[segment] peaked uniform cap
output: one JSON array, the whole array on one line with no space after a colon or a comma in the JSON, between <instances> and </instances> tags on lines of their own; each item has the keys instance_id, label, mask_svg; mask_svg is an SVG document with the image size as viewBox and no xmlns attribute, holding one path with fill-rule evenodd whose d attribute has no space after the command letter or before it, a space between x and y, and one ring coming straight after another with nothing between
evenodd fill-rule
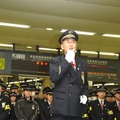
<instances>
[{"instance_id":1,"label":"peaked uniform cap","mask_svg":"<svg viewBox=\"0 0 120 120\"><path fill-rule=\"evenodd\" d=\"M120 88L119 88L115 90L114 89L114 94L119 93L120 93Z\"/></svg>"},{"instance_id":2,"label":"peaked uniform cap","mask_svg":"<svg viewBox=\"0 0 120 120\"><path fill-rule=\"evenodd\" d=\"M91 91L89 94L89 96L96 96L96 91Z\"/></svg>"},{"instance_id":3,"label":"peaked uniform cap","mask_svg":"<svg viewBox=\"0 0 120 120\"><path fill-rule=\"evenodd\" d=\"M106 93L107 89L103 86L99 86L96 91L97 92L101 91L105 91Z\"/></svg>"},{"instance_id":4,"label":"peaked uniform cap","mask_svg":"<svg viewBox=\"0 0 120 120\"><path fill-rule=\"evenodd\" d=\"M60 44L65 40L71 38L76 40L77 42L78 40L78 35L75 31L71 30L68 30L63 33L61 35L58 40Z\"/></svg>"},{"instance_id":5,"label":"peaked uniform cap","mask_svg":"<svg viewBox=\"0 0 120 120\"><path fill-rule=\"evenodd\" d=\"M53 94L54 90L55 89L51 88L45 92L48 94Z\"/></svg>"},{"instance_id":6,"label":"peaked uniform cap","mask_svg":"<svg viewBox=\"0 0 120 120\"><path fill-rule=\"evenodd\" d=\"M24 87L24 92L25 90L32 91L32 87L30 85L26 85L28 86Z\"/></svg>"},{"instance_id":7,"label":"peaked uniform cap","mask_svg":"<svg viewBox=\"0 0 120 120\"><path fill-rule=\"evenodd\" d=\"M19 88L16 84L12 84L10 87L10 89L18 89Z\"/></svg>"},{"instance_id":8,"label":"peaked uniform cap","mask_svg":"<svg viewBox=\"0 0 120 120\"><path fill-rule=\"evenodd\" d=\"M113 97L113 94L109 91L107 92L105 97Z\"/></svg>"},{"instance_id":9,"label":"peaked uniform cap","mask_svg":"<svg viewBox=\"0 0 120 120\"><path fill-rule=\"evenodd\" d=\"M5 88L7 87L5 83L4 82L0 80L0 86L1 86Z\"/></svg>"},{"instance_id":10,"label":"peaked uniform cap","mask_svg":"<svg viewBox=\"0 0 120 120\"><path fill-rule=\"evenodd\" d=\"M43 92L44 95L50 88L51 87L49 87L45 87L42 92Z\"/></svg>"},{"instance_id":11,"label":"peaked uniform cap","mask_svg":"<svg viewBox=\"0 0 120 120\"><path fill-rule=\"evenodd\" d=\"M27 86L29 84L25 82L26 83L22 83L21 82L20 87L24 87L23 88Z\"/></svg>"},{"instance_id":12,"label":"peaked uniform cap","mask_svg":"<svg viewBox=\"0 0 120 120\"><path fill-rule=\"evenodd\" d=\"M14 96L16 97L18 95L14 92L10 92L9 95L9 97Z\"/></svg>"}]
</instances>

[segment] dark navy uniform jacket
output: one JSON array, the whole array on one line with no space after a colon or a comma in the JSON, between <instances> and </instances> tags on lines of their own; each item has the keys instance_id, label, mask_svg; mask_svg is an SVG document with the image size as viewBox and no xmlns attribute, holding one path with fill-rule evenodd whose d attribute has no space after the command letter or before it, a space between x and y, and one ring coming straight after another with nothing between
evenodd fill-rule
<instances>
[{"instance_id":1,"label":"dark navy uniform jacket","mask_svg":"<svg viewBox=\"0 0 120 120\"><path fill-rule=\"evenodd\" d=\"M50 77L51 79L55 84L53 99L53 100L51 108L51 113L54 114L58 115L73 116L82 116L82 111L84 110L84 106L86 105L81 104L79 99L80 95L88 95L88 87L87 74L86 63L81 60L80 58L76 57L75 62L76 60L76 70L74 70L71 64L67 62L64 55L62 55L55 58L50 61Z\"/></svg>"},{"instance_id":2,"label":"dark navy uniform jacket","mask_svg":"<svg viewBox=\"0 0 120 120\"><path fill-rule=\"evenodd\" d=\"M118 108L116 101L112 103L112 105L114 116L114 120L120 120L120 110Z\"/></svg>"},{"instance_id":3,"label":"dark navy uniform jacket","mask_svg":"<svg viewBox=\"0 0 120 120\"><path fill-rule=\"evenodd\" d=\"M0 96L0 120L8 120L8 119L10 112L10 105L9 98L7 96L1 95Z\"/></svg>"},{"instance_id":4,"label":"dark navy uniform jacket","mask_svg":"<svg viewBox=\"0 0 120 120\"><path fill-rule=\"evenodd\" d=\"M97 100L93 101L92 100L89 104L90 114L89 113L90 120L113 120L113 112L111 106L111 104L105 100L104 101L104 106L102 111L98 98Z\"/></svg>"},{"instance_id":5,"label":"dark navy uniform jacket","mask_svg":"<svg viewBox=\"0 0 120 120\"><path fill-rule=\"evenodd\" d=\"M51 120L50 107L48 103L49 102L42 99L40 103L40 112L41 120Z\"/></svg>"},{"instance_id":6,"label":"dark navy uniform jacket","mask_svg":"<svg viewBox=\"0 0 120 120\"><path fill-rule=\"evenodd\" d=\"M37 120L39 112L39 107L37 103L38 102L33 101L32 98L30 100L26 100L25 98L23 99L21 99L16 102L15 109L15 114L18 120Z\"/></svg>"}]
</instances>

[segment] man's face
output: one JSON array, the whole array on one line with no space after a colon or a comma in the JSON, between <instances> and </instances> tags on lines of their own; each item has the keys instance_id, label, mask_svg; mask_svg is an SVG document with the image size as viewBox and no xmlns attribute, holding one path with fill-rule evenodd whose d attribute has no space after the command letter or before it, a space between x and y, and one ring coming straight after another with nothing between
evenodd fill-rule
<instances>
[{"instance_id":1,"label":"man's face","mask_svg":"<svg viewBox=\"0 0 120 120\"><path fill-rule=\"evenodd\" d=\"M48 94L48 98L47 96L49 102L52 102L53 96L52 94Z\"/></svg>"},{"instance_id":2,"label":"man's face","mask_svg":"<svg viewBox=\"0 0 120 120\"><path fill-rule=\"evenodd\" d=\"M30 97L32 93L30 90L24 90L24 94L26 98L30 98Z\"/></svg>"},{"instance_id":3,"label":"man's face","mask_svg":"<svg viewBox=\"0 0 120 120\"><path fill-rule=\"evenodd\" d=\"M116 93L115 96L118 101L120 101L120 93Z\"/></svg>"},{"instance_id":4,"label":"man's face","mask_svg":"<svg viewBox=\"0 0 120 120\"><path fill-rule=\"evenodd\" d=\"M75 40L71 38L68 39L64 40L61 45L62 51L63 49L65 54L66 54L68 50L75 50L76 52L77 44L76 40Z\"/></svg>"},{"instance_id":5,"label":"man's face","mask_svg":"<svg viewBox=\"0 0 120 120\"><path fill-rule=\"evenodd\" d=\"M2 86L0 84L0 92L2 92Z\"/></svg>"},{"instance_id":6,"label":"man's face","mask_svg":"<svg viewBox=\"0 0 120 120\"><path fill-rule=\"evenodd\" d=\"M97 92L97 94L98 98L103 99L105 98L106 92L104 91L101 91Z\"/></svg>"},{"instance_id":7,"label":"man's face","mask_svg":"<svg viewBox=\"0 0 120 120\"><path fill-rule=\"evenodd\" d=\"M11 92L15 92L17 94L18 93L18 89L12 89Z\"/></svg>"}]
</instances>

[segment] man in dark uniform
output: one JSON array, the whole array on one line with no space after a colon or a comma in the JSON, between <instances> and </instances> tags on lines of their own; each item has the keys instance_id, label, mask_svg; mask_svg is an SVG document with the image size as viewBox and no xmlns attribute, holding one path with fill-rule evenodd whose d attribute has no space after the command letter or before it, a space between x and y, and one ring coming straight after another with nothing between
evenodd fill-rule
<instances>
[{"instance_id":1,"label":"man in dark uniform","mask_svg":"<svg viewBox=\"0 0 120 120\"><path fill-rule=\"evenodd\" d=\"M112 105L114 116L114 120L120 120L120 88L118 89L116 89L114 93L114 95L116 99L117 100L113 102Z\"/></svg>"},{"instance_id":2,"label":"man in dark uniform","mask_svg":"<svg viewBox=\"0 0 120 120\"><path fill-rule=\"evenodd\" d=\"M27 87L28 83L24 82L25 83L21 83L20 86L20 91L21 93L17 96L17 100L22 99L24 99L24 88Z\"/></svg>"},{"instance_id":3,"label":"man in dark uniform","mask_svg":"<svg viewBox=\"0 0 120 120\"><path fill-rule=\"evenodd\" d=\"M50 89L47 91L46 90L47 98L47 102L43 101L41 101L40 106L40 110L41 114L40 112L41 116L41 120L51 120L50 108L51 106L53 95L53 89L52 88Z\"/></svg>"},{"instance_id":4,"label":"man in dark uniform","mask_svg":"<svg viewBox=\"0 0 120 120\"><path fill-rule=\"evenodd\" d=\"M12 92L16 92L14 93L18 94L18 88L19 88L16 84L12 84L10 87L10 91Z\"/></svg>"},{"instance_id":5,"label":"man in dark uniform","mask_svg":"<svg viewBox=\"0 0 120 120\"><path fill-rule=\"evenodd\" d=\"M84 109L84 107L87 101L88 91L87 71L87 70L85 62L75 55L76 49L77 47L78 35L75 31L69 30L67 30L61 35L59 39L59 43L61 44L61 49L63 50L64 54L55 58L50 61L50 77L52 81L53 81L55 85L54 90L53 101L51 106L52 120L81 120Z\"/></svg>"},{"instance_id":6,"label":"man in dark uniform","mask_svg":"<svg viewBox=\"0 0 120 120\"><path fill-rule=\"evenodd\" d=\"M2 92L3 92L2 88L6 86L5 85L3 82L0 82L0 120L8 120L8 117L10 113L10 105L9 98L8 97L3 95Z\"/></svg>"},{"instance_id":7,"label":"man in dark uniform","mask_svg":"<svg viewBox=\"0 0 120 120\"><path fill-rule=\"evenodd\" d=\"M105 100L106 90L107 90L104 86L100 86L99 89L98 87L96 91L97 95L97 100L92 101L89 103L89 107L90 115L89 113L90 120L113 120L113 112L111 107L111 103L110 103Z\"/></svg>"},{"instance_id":8,"label":"man in dark uniform","mask_svg":"<svg viewBox=\"0 0 120 120\"><path fill-rule=\"evenodd\" d=\"M16 120L17 119L15 113L14 108L16 103L17 95L15 92L10 92L9 95L10 102L10 106L11 110L10 111L9 120Z\"/></svg>"},{"instance_id":9,"label":"man in dark uniform","mask_svg":"<svg viewBox=\"0 0 120 120\"><path fill-rule=\"evenodd\" d=\"M33 100L32 99L31 95L32 91L31 93L32 89L28 86L24 88L24 99L21 99L16 102L15 109L15 114L18 120L37 120L39 112L39 105Z\"/></svg>"}]
</instances>

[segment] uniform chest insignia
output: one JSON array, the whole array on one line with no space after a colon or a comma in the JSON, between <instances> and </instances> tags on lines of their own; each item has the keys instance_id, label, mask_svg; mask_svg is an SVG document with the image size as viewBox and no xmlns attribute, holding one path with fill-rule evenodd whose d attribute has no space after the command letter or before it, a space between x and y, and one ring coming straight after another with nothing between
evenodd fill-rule
<instances>
[{"instance_id":1,"label":"uniform chest insignia","mask_svg":"<svg viewBox=\"0 0 120 120\"><path fill-rule=\"evenodd\" d=\"M35 110L35 105L32 105L32 110Z\"/></svg>"}]
</instances>

